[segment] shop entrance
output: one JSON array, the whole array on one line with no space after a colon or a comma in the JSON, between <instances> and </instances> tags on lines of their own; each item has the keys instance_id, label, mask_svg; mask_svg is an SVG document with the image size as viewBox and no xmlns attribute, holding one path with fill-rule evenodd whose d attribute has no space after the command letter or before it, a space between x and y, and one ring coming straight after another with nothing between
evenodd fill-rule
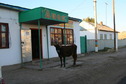
<instances>
[{"instance_id":1,"label":"shop entrance","mask_svg":"<svg viewBox=\"0 0 126 84\"><path fill-rule=\"evenodd\" d=\"M31 37L33 38L31 40L32 41L32 58L33 60L39 59L40 58L39 53L40 51L39 51L39 37L38 37L38 30L37 29L33 29L31 30ZM41 38L41 36L42 34L41 34L41 30L40 30L40 38ZM42 47L41 47L41 41L40 42L41 51L42 51ZM41 40L41 39L40 39ZM41 55L42 55L42 54Z\"/></svg>"}]
</instances>

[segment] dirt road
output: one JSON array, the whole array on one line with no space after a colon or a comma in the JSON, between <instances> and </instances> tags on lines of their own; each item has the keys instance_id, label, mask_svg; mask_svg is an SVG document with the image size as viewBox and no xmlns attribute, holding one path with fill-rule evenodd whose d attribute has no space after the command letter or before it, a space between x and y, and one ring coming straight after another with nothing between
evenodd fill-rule
<instances>
[{"instance_id":1,"label":"dirt road","mask_svg":"<svg viewBox=\"0 0 126 84\"><path fill-rule=\"evenodd\" d=\"M45 68L41 71L36 70L38 69L17 68L13 68L16 66L7 67L3 67L3 76L6 83L7 84L119 84L121 80L125 77L126 77L126 48L122 48L117 52L104 52L94 53L90 53L85 56L79 56L77 61L77 65L76 66L72 66L72 59L67 59L67 61L66 68L60 68L60 64L59 61L57 66L56 66ZM59 60L58 58L57 60Z\"/></svg>"}]
</instances>

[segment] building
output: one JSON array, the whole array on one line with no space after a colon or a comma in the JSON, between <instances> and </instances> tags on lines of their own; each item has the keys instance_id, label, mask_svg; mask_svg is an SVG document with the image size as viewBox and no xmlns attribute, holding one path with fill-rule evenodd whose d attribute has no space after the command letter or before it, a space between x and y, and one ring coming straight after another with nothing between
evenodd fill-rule
<instances>
[{"instance_id":1,"label":"building","mask_svg":"<svg viewBox=\"0 0 126 84\"><path fill-rule=\"evenodd\" d=\"M110 39L110 40L114 39L114 29L111 28L103 24L103 22L100 22L100 24L97 24L98 34L98 39L103 40L105 40ZM80 36L85 36L86 34L87 38L88 39L95 39L95 28L93 23L90 23L83 21L80 23L81 28L80 31ZM118 40L118 32L116 32L116 36Z\"/></svg>"},{"instance_id":2,"label":"building","mask_svg":"<svg viewBox=\"0 0 126 84\"><path fill-rule=\"evenodd\" d=\"M68 14L63 12L47 8L41 7L36 8L32 9L25 8L17 6L10 5L8 4L0 3L0 65L2 66L6 65L19 64L17 63L32 61L38 59L47 59L58 56L54 47L54 43L57 42L61 44L65 44L63 43L70 44L75 43L77 46L77 52L79 55L80 51L80 37L79 33L80 29L79 24L81 20L76 18L70 17L69 18ZM65 30L65 34L64 32Z\"/></svg>"}]
</instances>

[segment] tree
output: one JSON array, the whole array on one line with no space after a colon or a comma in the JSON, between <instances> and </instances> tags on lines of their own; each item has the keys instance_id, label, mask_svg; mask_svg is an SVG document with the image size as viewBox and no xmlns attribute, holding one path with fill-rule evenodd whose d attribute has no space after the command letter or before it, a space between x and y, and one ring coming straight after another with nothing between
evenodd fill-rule
<instances>
[{"instance_id":1,"label":"tree","mask_svg":"<svg viewBox=\"0 0 126 84\"><path fill-rule=\"evenodd\" d=\"M94 23L95 22L94 18L86 17L88 18L83 19L83 21Z\"/></svg>"}]
</instances>

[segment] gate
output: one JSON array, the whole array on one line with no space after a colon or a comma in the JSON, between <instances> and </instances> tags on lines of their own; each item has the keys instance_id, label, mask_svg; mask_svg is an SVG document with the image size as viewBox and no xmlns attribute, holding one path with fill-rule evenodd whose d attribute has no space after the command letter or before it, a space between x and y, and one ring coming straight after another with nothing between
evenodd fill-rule
<instances>
[{"instance_id":1,"label":"gate","mask_svg":"<svg viewBox=\"0 0 126 84\"><path fill-rule=\"evenodd\" d=\"M81 53L87 53L87 36L81 36L80 39L80 43Z\"/></svg>"}]
</instances>

